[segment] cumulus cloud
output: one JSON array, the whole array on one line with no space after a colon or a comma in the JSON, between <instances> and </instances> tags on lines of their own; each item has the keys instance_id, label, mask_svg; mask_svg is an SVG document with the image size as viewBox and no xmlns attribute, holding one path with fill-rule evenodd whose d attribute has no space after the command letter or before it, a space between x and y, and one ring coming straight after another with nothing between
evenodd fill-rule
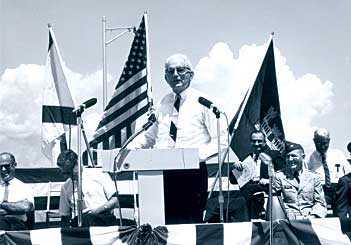
<instances>
[{"instance_id":1,"label":"cumulus cloud","mask_svg":"<svg viewBox=\"0 0 351 245\"><path fill-rule=\"evenodd\" d=\"M41 152L41 143L40 139L41 133L41 112L44 84L45 66L29 64L12 69L6 69L2 75L0 81L0 147L1 151L9 151L15 154L20 167L51 166L51 163L45 158ZM79 104L93 97L97 97L99 101L97 105L89 109L87 115L82 114L88 139L91 139L94 131L101 117L102 109L102 83L102 70L84 76L78 73L72 71L63 65L66 76L74 101ZM72 132L73 141L72 146L76 141L76 127ZM108 79L112 79L109 74Z\"/></svg>"},{"instance_id":2,"label":"cumulus cloud","mask_svg":"<svg viewBox=\"0 0 351 245\"><path fill-rule=\"evenodd\" d=\"M239 50L239 54L236 59L228 44L221 42L214 45L207 56L201 59L195 69L195 74L193 86L203 91L216 99L216 100L228 114L230 119L234 115L248 88L255 80L267 48L267 44L261 45L245 45ZM316 74L306 74L300 77L296 77L288 65L287 60L276 47L275 50L275 57L277 78L280 100L282 117L286 138L290 140L302 143L308 151L312 150L311 139L315 127L311 122L318 115L327 113L332 109L333 85L331 81L322 81Z\"/></svg>"}]
</instances>

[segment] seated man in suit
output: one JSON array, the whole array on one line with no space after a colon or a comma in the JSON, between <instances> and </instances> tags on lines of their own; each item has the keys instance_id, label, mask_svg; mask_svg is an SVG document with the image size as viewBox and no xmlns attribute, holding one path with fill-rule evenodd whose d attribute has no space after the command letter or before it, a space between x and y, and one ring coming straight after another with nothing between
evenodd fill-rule
<instances>
[{"instance_id":1,"label":"seated man in suit","mask_svg":"<svg viewBox=\"0 0 351 245\"><path fill-rule=\"evenodd\" d=\"M264 153L270 155L274 154L275 152L269 149L266 143L265 135L262 131L258 130L254 130L251 134L250 138L251 138L252 153L248 155L244 161L239 161L234 163L232 167L239 171L243 171L243 170L249 162L253 162L255 166L255 171L254 175L250 181L243 186L240 187L240 190L246 201L250 219L256 219L261 218L260 215L263 210L264 212L264 195L261 193L268 193L269 187L268 164L265 157L261 154ZM276 170L281 169L284 164L284 161L274 162L274 169ZM230 179L232 184L235 184L236 180L232 171L230 174Z\"/></svg>"},{"instance_id":2,"label":"seated man in suit","mask_svg":"<svg viewBox=\"0 0 351 245\"><path fill-rule=\"evenodd\" d=\"M5 152L0 154L0 198L2 198L0 206L0 230L14 231L15 230L26 230L30 228L27 225L27 215L34 210L34 199L33 192L30 186L27 185L15 178L15 169L17 164L14 155L10 153Z\"/></svg>"},{"instance_id":3,"label":"seated man in suit","mask_svg":"<svg viewBox=\"0 0 351 245\"><path fill-rule=\"evenodd\" d=\"M285 169L275 174L273 180L273 191L278 194L282 194L284 204L286 212L287 218L292 219L298 219L310 217L316 217L321 218L325 217L327 212L325 199L320 177L315 173L305 168L305 157L304 150L301 145L286 141L286 154L285 156L287 165Z\"/></svg>"}]
</instances>

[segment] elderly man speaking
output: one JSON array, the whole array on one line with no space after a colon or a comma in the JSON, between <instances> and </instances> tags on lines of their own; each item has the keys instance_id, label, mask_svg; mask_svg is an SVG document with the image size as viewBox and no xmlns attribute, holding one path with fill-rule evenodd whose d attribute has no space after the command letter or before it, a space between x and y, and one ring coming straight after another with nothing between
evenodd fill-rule
<instances>
[{"instance_id":1,"label":"elderly man speaking","mask_svg":"<svg viewBox=\"0 0 351 245\"><path fill-rule=\"evenodd\" d=\"M207 192L207 170L205 162L210 156L215 156L218 151L217 141L218 139L215 115L208 109L198 103L199 97L207 97L198 91L190 87L194 74L192 67L187 57L182 54L176 54L169 57L165 63L165 80L172 90L172 92L164 96L156 107L156 115L157 121L143 134L130 145L130 149L147 148L153 147L158 149L171 148L199 148L200 169L182 170L176 170L164 171L165 207L165 212L166 224L198 223L202 222L203 212L206 204ZM221 120L221 150L227 147L226 139L227 137L225 124ZM166 165L168 159L164 159Z\"/></svg>"}]
</instances>

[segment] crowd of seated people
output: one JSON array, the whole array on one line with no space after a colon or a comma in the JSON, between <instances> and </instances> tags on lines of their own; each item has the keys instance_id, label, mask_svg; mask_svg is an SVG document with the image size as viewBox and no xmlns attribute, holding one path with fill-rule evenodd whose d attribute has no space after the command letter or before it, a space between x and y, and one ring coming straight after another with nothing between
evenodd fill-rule
<instances>
[{"instance_id":1,"label":"crowd of seated people","mask_svg":"<svg viewBox=\"0 0 351 245\"><path fill-rule=\"evenodd\" d=\"M306 159L303 147L299 144L286 141L285 147L285 151L281 153L274 151L263 150L265 147L265 140L264 133L259 131L255 131L251 133L251 141L253 152L247 156L255 163L256 169L256 173L252 179L246 184L240 188L240 191L247 201L247 205L250 219L256 219L261 211L265 208L262 200L262 196L254 194L262 192L268 193L268 181L264 171L270 163L274 171L272 179L273 192L273 196L278 196L285 218L293 219L323 217L327 216L327 207L331 208L333 212L333 216L344 218L351 217L351 165L341 151L336 149L329 149L330 135L327 129L320 128L315 130L313 139L315 146L315 150ZM233 168L236 171L242 171L248 161L244 160L233 163ZM231 177L231 181L234 185L237 183L232 170Z\"/></svg>"}]
</instances>

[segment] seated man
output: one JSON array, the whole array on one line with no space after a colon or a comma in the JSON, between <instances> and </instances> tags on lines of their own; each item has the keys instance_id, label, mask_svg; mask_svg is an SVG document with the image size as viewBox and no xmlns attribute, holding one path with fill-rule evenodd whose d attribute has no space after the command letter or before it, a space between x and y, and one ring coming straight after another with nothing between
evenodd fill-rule
<instances>
[{"instance_id":1,"label":"seated man","mask_svg":"<svg viewBox=\"0 0 351 245\"><path fill-rule=\"evenodd\" d=\"M253 152L247 156L245 160L241 162L236 162L233 164L233 168L242 171L249 164L255 164L255 171L254 175L250 181L244 185L240 187L240 191L245 199L246 201L249 215L249 219L256 219L261 218L260 214L264 209L264 196L262 192L268 193L269 185L268 166L262 154L263 153L270 155L274 153L275 151L270 150L266 144L264 132L256 130L251 133L251 144ZM281 169L285 162L280 162L276 161L274 164L274 169L276 170ZM230 176L230 180L232 184L236 184L236 180L231 170Z\"/></svg>"},{"instance_id":2,"label":"seated man","mask_svg":"<svg viewBox=\"0 0 351 245\"><path fill-rule=\"evenodd\" d=\"M14 155L10 153L5 152L0 154L0 198L2 198L0 206L0 230L14 231L17 230L26 230L30 228L27 225L27 214L34 210L34 198L32 189L27 185L15 178L15 169L17 164Z\"/></svg>"},{"instance_id":3,"label":"seated man","mask_svg":"<svg viewBox=\"0 0 351 245\"><path fill-rule=\"evenodd\" d=\"M351 178L351 167L345 156L341 150L329 148L330 138L330 134L328 130L323 128L320 128L315 131L313 140L315 145L315 150L308 159L307 164L308 169L316 173L320 176L327 204L330 204L333 210L333 215L340 217L346 217L351 215L348 211L350 207L349 198L350 189L349 189Z\"/></svg>"},{"instance_id":4,"label":"seated man","mask_svg":"<svg viewBox=\"0 0 351 245\"><path fill-rule=\"evenodd\" d=\"M90 175L83 171L82 178L83 205L82 226L86 227L91 226L108 226L117 225L117 220L113 214L113 209L117 208L119 204L114 185L110 177L107 173L102 173L100 169L96 169L96 173ZM71 150L67 150L58 155L57 164L61 170L63 175L68 178L61 189L59 209L62 216L61 221L61 227L73 226L77 226L77 200L78 198L77 191L78 169L77 154Z\"/></svg>"},{"instance_id":5,"label":"seated man","mask_svg":"<svg viewBox=\"0 0 351 245\"><path fill-rule=\"evenodd\" d=\"M276 173L273 179L273 191L277 193L282 193L284 205L288 219L299 219L309 217L317 217L321 218L325 217L327 212L325 199L320 177L316 174L305 168L305 161L304 163L305 156L304 151L301 145L289 142L286 142L286 159L287 167L282 171Z\"/></svg>"}]
</instances>

